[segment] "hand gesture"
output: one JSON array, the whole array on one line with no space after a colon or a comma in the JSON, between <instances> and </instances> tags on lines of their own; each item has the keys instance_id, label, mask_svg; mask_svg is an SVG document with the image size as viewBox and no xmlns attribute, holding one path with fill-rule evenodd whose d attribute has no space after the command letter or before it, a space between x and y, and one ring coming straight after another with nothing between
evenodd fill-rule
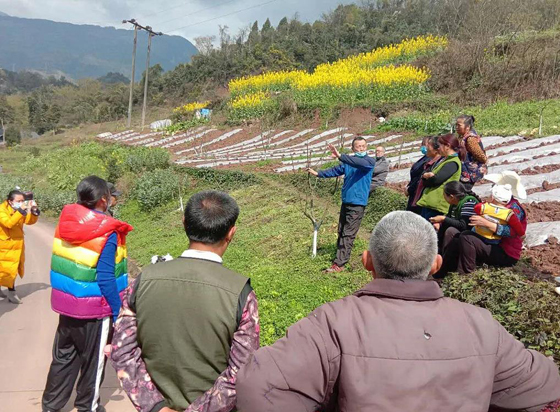
<instances>
[{"instance_id":1,"label":"hand gesture","mask_svg":"<svg viewBox=\"0 0 560 412\"><path fill-rule=\"evenodd\" d=\"M445 216L441 215L430 218L429 221L433 224L440 224L445 220Z\"/></svg>"},{"instance_id":2,"label":"hand gesture","mask_svg":"<svg viewBox=\"0 0 560 412\"><path fill-rule=\"evenodd\" d=\"M306 171L310 174L317 177L318 176L318 172L311 168L307 168Z\"/></svg>"},{"instance_id":3,"label":"hand gesture","mask_svg":"<svg viewBox=\"0 0 560 412\"><path fill-rule=\"evenodd\" d=\"M428 173L424 173L422 176L423 179L427 179L431 178L435 176L435 174L431 172L426 172Z\"/></svg>"},{"instance_id":4,"label":"hand gesture","mask_svg":"<svg viewBox=\"0 0 560 412\"><path fill-rule=\"evenodd\" d=\"M338 150L333 144L329 144L328 147L331 152L333 158L340 158L340 154Z\"/></svg>"},{"instance_id":5,"label":"hand gesture","mask_svg":"<svg viewBox=\"0 0 560 412\"><path fill-rule=\"evenodd\" d=\"M483 217L481 216L475 215L470 217L470 221L469 225L472 226L487 227L491 227L493 223L489 221Z\"/></svg>"}]
</instances>

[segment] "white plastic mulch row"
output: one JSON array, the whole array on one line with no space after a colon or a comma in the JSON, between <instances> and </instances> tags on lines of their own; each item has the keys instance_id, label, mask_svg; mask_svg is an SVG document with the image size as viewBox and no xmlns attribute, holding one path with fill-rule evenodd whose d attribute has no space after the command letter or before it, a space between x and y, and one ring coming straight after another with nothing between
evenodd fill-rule
<instances>
[{"instance_id":1,"label":"white plastic mulch row","mask_svg":"<svg viewBox=\"0 0 560 412\"><path fill-rule=\"evenodd\" d=\"M270 149L266 148L260 151L256 151L250 152L246 154L247 156L260 154L264 153L275 154L280 154L298 156L306 155L308 152L315 153L326 150L326 145L334 143L339 142L341 138L346 139L349 137L353 136L353 134L344 134L338 136L315 143L309 145L301 146L301 145L285 147L285 148Z\"/></svg>"},{"instance_id":2,"label":"white plastic mulch row","mask_svg":"<svg viewBox=\"0 0 560 412\"><path fill-rule=\"evenodd\" d=\"M245 152L259 148L264 149L270 146L272 142L289 134L293 133L295 132L291 130L287 130L278 133L272 136L269 134L263 136L258 140L251 139L251 143L247 144L244 144L240 147L235 148L230 151L230 147L225 147L208 152L215 156L220 156L233 154L240 155Z\"/></svg>"},{"instance_id":3,"label":"white plastic mulch row","mask_svg":"<svg viewBox=\"0 0 560 412\"><path fill-rule=\"evenodd\" d=\"M121 140L122 143L128 143L130 142L139 140L159 135L163 135L163 132L159 131L161 132L150 132L143 134L138 134L134 136L130 135Z\"/></svg>"},{"instance_id":4,"label":"white plastic mulch row","mask_svg":"<svg viewBox=\"0 0 560 412\"><path fill-rule=\"evenodd\" d=\"M295 148L300 148L300 150L305 151L307 146L311 143L316 142L314 141L320 140L328 136L347 130L347 128L336 128L338 129L333 129L319 134L312 137L308 139L303 142L290 146L290 149ZM234 154L243 151L243 149L235 150L231 151L226 149L225 147L224 151L230 154ZM263 148L269 146L264 143ZM259 146L257 144L252 146Z\"/></svg>"},{"instance_id":5,"label":"white plastic mulch row","mask_svg":"<svg viewBox=\"0 0 560 412\"><path fill-rule=\"evenodd\" d=\"M269 130L251 139L244 141L231 145L226 148L222 148L211 151L207 153L218 153L227 150L233 150L233 149L245 146L250 146L254 143L255 143L259 144L262 140L263 138L268 136L274 132L274 130Z\"/></svg>"},{"instance_id":6,"label":"white plastic mulch row","mask_svg":"<svg viewBox=\"0 0 560 412\"><path fill-rule=\"evenodd\" d=\"M541 187L545 180L551 184L560 183L560 169L552 172L534 175L520 175L522 183L527 190L533 189ZM489 197L491 194L492 184L483 184L485 185L475 186L474 190L480 197Z\"/></svg>"},{"instance_id":7,"label":"white plastic mulch row","mask_svg":"<svg viewBox=\"0 0 560 412\"><path fill-rule=\"evenodd\" d=\"M533 168L539 166L545 166L559 164L560 162L560 155L554 155L517 163L505 164L498 165L489 167L489 173L500 173L504 171L509 170L518 172L526 169Z\"/></svg>"},{"instance_id":8,"label":"white plastic mulch row","mask_svg":"<svg viewBox=\"0 0 560 412\"><path fill-rule=\"evenodd\" d=\"M214 139L209 142L201 144L199 147L201 149L205 147L216 143L227 139L242 131L244 129L236 129L219 136L220 137ZM195 151L195 148L192 148L177 152L176 155L178 155L192 151Z\"/></svg>"},{"instance_id":9,"label":"white plastic mulch row","mask_svg":"<svg viewBox=\"0 0 560 412\"><path fill-rule=\"evenodd\" d=\"M114 135L112 139L112 140L117 141L122 141L129 138L140 135L140 133L136 132L131 132L133 133L128 133L120 135Z\"/></svg>"},{"instance_id":10,"label":"white plastic mulch row","mask_svg":"<svg viewBox=\"0 0 560 412\"><path fill-rule=\"evenodd\" d=\"M98 137L102 137L102 135L106 136L105 138L107 138L113 140L117 139L122 136L134 133L134 130L127 130L116 134L108 133L104 133L101 135L98 135Z\"/></svg>"},{"instance_id":11,"label":"white plastic mulch row","mask_svg":"<svg viewBox=\"0 0 560 412\"><path fill-rule=\"evenodd\" d=\"M155 141L152 143L146 144L146 147L155 147L164 145L173 141L181 139L185 137L191 136L202 131L206 129L205 127L199 127L199 128L183 133L173 135L163 139Z\"/></svg>"},{"instance_id":12,"label":"white plastic mulch row","mask_svg":"<svg viewBox=\"0 0 560 412\"><path fill-rule=\"evenodd\" d=\"M527 149L535 148L543 144L550 144L560 142L560 135L556 135L543 138L534 139L526 141L521 142L507 146L505 146L487 151L487 156L496 156L513 152L513 151Z\"/></svg>"},{"instance_id":13,"label":"white plastic mulch row","mask_svg":"<svg viewBox=\"0 0 560 412\"><path fill-rule=\"evenodd\" d=\"M560 201L560 189L555 189L547 191L534 193L527 196L527 199L519 200L523 203L536 203L549 202Z\"/></svg>"},{"instance_id":14,"label":"white plastic mulch row","mask_svg":"<svg viewBox=\"0 0 560 412\"><path fill-rule=\"evenodd\" d=\"M190 142L194 140L202 137L209 133L216 131L218 129L207 129L193 136L187 137L183 139L171 142L166 144L161 147L165 148L169 148L173 147Z\"/></svg>"},{"instance_id":15,"label":"white plastic mulch row","mask_svg":"<svg viewBox=\"0 0 560 412\"><path fill-rule=\"evenodd\" d=\"M557 143L531 149L526 149L522 151L503 155L490 158L490 164L501 164L507 161L511 163L515 163L520 162L525 160L529 160L535 157L545 155L549 155L556 152L560 153L560 143Z\"/></svg>"},{"instance_id":16,"label":"white plastic mulch row","mask_svg":"<svg viewBox=\"0 0 560 412\"><path fill-rule=\"evenodd\" d=\"M546 222L530 223L527 228L526 232L525 245L529 247L533 247L541 245L546 244L549 236L553 236L560 240L560 221L555 221L553 222Z\"/></svg>"}]
</instances>

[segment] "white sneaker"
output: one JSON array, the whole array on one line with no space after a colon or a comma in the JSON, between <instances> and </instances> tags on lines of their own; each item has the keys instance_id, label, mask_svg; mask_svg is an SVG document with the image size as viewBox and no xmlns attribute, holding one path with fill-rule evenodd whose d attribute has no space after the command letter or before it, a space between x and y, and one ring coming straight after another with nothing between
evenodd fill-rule
<instances>
[{"instance_id":1,"label":"white sneaker","mask_svg":"<svg viewBox=\"0 0 560 412\"><path fill-rule=\"evenodd\" d=\"M21 299L18 297L15 291L12 291L8 290L8 301L14 304L21 304L23 303Z\"/></svg>"},{"instance_id":2,"label":"white sneaker","mask_svg":"<svg viewBox=\"0 0 560 412\"><path fill-rule=\"evenodd\" d=\"M7 296L0 288L0 298L7 298Z\"/></svg>"}]
</instances>

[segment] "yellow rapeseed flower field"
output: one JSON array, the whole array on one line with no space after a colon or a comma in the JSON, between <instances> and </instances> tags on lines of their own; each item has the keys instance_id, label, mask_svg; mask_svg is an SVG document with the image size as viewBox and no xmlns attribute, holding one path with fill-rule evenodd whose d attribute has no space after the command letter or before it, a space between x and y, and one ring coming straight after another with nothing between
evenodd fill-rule
<instances>
[{"instance_id":1,"label":"yellow rapeseed flower field","mask_svg":"<svg viewBox=\"0 0 560 412\"><path fill-rule=\"evenodd\" d=\"M235 96L262 91L278 91L296 88L300 90L323 86L352 87L359 85L373 85L377 84L387 86L394 84L423 84L429 77L427 71L409 66L377 68L382 65L409 59L445 47L448 41L445 37L428 35L405 40L398 44L378 48L368 53L364 53L339 60L335 62L319 65L312 74L300 70L288 71L270 72L255 76L248 76L232 80L229 84L230 93Z\"/></svg>"},{"instance_id":2,"label":"yellow rapeseed flower field","mask_svg":"<svg viewBox=\"0 0 560 412\"><path fill-rule=\"evenodd\" d=\"M262 91L279 91L289 89L294 81L300 77L306 74L304 71L295 70L293 71L287 71L269 72L254 76L248 76L236 79L229 82L229 89L232 95L246 94L251 92Z\"/></svg>"},{"instance_id":3,"label":"yellow rapeseed flower field","mask_svg":"<svg viewBox=\"0 0 560 412\"><path fill-rule=\"evenodd\" d=\"M233 109L250 108L256 107L262 105L268 98L267 93L260 91L262 92L257 92L252 94L244 95L238 97L233 100L230 104Z\"/></svg>"},{"instance_id":4,"label":"yellow rapeseed flower field","mask_svg":"<svg viewBox=\"0 0 560 412\"><path fill-rule=\"evenodd\" d=\"M174 109L175 114L176 113L183 113L194 112L194 111L206 108L206 107L211 103L207 101L205 102L195 102L180 106Z\"/></svg>"},{"instance_id":5,"label":"yellow rapeseed flower field","mask_svg":"<svg viewBox=\"0 0 560 412\"><path fill-rule=\"evenodd\" d=\"M407 63L419 56L440 50L448 44L445 37L427 35L405 40L398 44L378 48L370 52L348 57L332 63L321 64L311 74L300 70L269 72L254 76L243 77L230 81L229 88L231 95L230 107L234 116L245 118L261 115L266 111L274 110L274 100L270 97L271 93L291 90L298 107L314 108L319 107L327 107L334 104L367 105L383 101L399 101L416 98L427 91L423 86L430 77L429 71L423 68L414 67Z\"/></svg>"}]
</instances>

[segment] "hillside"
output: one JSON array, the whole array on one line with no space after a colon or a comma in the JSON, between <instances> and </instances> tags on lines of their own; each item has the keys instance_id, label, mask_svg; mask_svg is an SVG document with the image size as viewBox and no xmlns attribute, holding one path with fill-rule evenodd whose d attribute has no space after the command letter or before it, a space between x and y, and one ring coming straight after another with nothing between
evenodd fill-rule
<instances>
[{"instance_id":1,"label":"hillside","mask_svg":"<svg viewBox=\"0 0 560 412\"><path fill-rule=\"evenodd\" d=\"M115 72L130 76L130 70L133 33L128 30L88 25L77 25L37 19L29 19L12 17L2 13L0 17L0 67L10 70L37 70L50 74L63 74L67 77L74 79L89 77L98 78L110 72ZM177 36L161 36L153 41L151 60L154 64L160 64L164 70L170 70L182 63L187 63L198 50L185 38ZM144 56L147 45L147 33L140 33L138 39L138 56ZM137 80L141 78L143 69L137 70Z\"/></svg>"},{"instance_id":2,"label":"hillside","mask_svg":"<svg viewBox=\"0 0 560 412\"><path fill-rule=\"evenodd\" d=\"M359 252L366 248L369 234L379 219L387 213L405 207L405 197L391 190L380 188L370 202L347 271L339 274L326 275L321 271L329 265L335 251L338 212L340 205L340 189L334 180L322 181L309 187L306 173L279 175L178 167L170 164L168 151L156 148L144 148L87 141L70 144L59 137L49 137L49 144L36 140L13 149L0 151L0 163L11 162L11 174L0 174L0 192L4 193L15 185L34 190L36 199L44 212L43 218L56 218L63 205L75 200L74 187L83 176L95 174L115 182L124 193L116 212L117 217L129 222L135 229L129 236L129 256L139 267L148 264L153 254L178 256L188 246L181 220L180 196L185 203L191 195L201 190L216 189L227 191L238 201L241 212L236 236L224 258L230 268L250 276L259 300L259 311L261 322L261 343L267 345L284 335L287 327L320 305L354 292L369 281L370 275L361 267ZM506 328L528 345L560 361L560 325L556 320L560 315L560 302L550 283L538 279L539 273L526 262L514 271L482 269L468 277L452 276L445 283L444 290L447 295L490 309ZM314 190L316 214L325 218L320 230L317 258L311 258L312 224L303 214L308 190ZM526 278L536 271L538 277ZM16 164L15 159L28 159ZM138 267L130 272L138 273Z\"/></svg>"}]
</instances>

